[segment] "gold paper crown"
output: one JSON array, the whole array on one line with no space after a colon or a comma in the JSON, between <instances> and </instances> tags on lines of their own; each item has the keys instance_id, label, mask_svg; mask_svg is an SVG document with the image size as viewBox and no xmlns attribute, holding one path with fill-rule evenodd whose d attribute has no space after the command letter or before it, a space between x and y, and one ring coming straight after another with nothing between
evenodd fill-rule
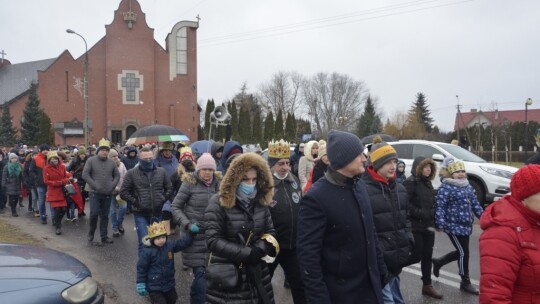
<instances>
[{"instance_id":1,"label":"gold paper crown","mask_svg":"<svg viewBox=\"0 0 540 304\"><path fill-rule=\"evenodd\" d=\"M99 147L103 146L110 147L110 141L104 138L103 138L99 141L98 145Z\"/></svg>"},{"instance_id":2,"label":"gold paper crown","mask_svg":"<svg viewBox=\"0 0 540 304\"><path fill-rule=\"evenodd\" d=\"M456 161L448 165L447 171L451 174L452 174L458 171L465 171L465 166L463 162L461 161Z\"/></svg>"},{"instance_id":3,"label":"gold paper crown","mask_svg":"<svg viewBox=\"0 0 540 304\"><path fill-rule=\"evenodd\" d=\"M47 154L47 161L51 160L49 159L55 158L60 159L60 157L58 155L57 151L49 151Z\"/></svg>"},{"instance_id":4,"label":"gold paper crown","mask_svg":"<svg viewBox=\"0 0 540 304\"><path fill-rule=\"evenodd\" d=\"M155 238L163 235L167 235L167 233L164 224L161 222L154 222L152 225L148 226L147 227L148 233L148 237L151 238Z\"/></svg>"},{"instance_id":5,"label":"gold paper crown","mask_svg":"<svg viewBox=\"0 0 540 304\"><path fill-rule=\"evenodd\" d=\"M289 158L290 156L290 144L282 139L279 141L273 141L269 142L268 149L268 156L269 158L280 159Z\"/></svg>"}]
</instances>

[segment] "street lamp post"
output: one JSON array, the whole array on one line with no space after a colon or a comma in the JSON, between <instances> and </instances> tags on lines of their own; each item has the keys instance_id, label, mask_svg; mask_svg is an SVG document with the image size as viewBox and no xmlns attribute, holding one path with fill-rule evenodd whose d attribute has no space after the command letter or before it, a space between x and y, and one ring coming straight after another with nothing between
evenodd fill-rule
<instances>
[{"instance_id":1,"label":"street lamp post","mask_svg":"<svg viewBox=\"0 0 540 304\"><path fill-rule=\"evenodd\" d=\"M85 147L88 147L89 144L88 139L89 114L88 113L89 102L88 97L88 64L89 66L87 43L84 37L78 33L70 29L67 29L66 32L72 34L74 34L82 38L85 44L84 72L83 79L84 85L84 101L85 105L84 112L84 139Z\"/></svg>"},{"instance_id":2,"label":"street lamp post","mask_svg":"<svg viewBox=\"0 0 540 304\"><path fill-rule=\"evenodd\" d=\"M532 99L530 98L529 97L526 101L525 106L525 145L525 161L527 161L528 157L528 116L527 118L528 110L528 105L529 107L532 103Z\"/></svg>"}]
</instances>

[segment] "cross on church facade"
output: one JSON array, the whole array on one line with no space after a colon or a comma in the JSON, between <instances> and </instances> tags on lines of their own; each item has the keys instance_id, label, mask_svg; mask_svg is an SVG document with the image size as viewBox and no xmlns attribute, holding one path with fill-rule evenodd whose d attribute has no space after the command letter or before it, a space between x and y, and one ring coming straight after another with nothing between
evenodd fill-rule
<instances>
[{"instance_id":1,"label":"cross on church facade","mask_svg":"<svg viewBox=\"0 0 540 304\"><path fill-rule=\"evenodd\" d=\"M123 103L134 104L139 104L139 92L143 90L143 75L141 75L136 71L124 71L118 75L119 84L118 89L123 91Z\"/></svg>"},{"instance_id":2,"label":"cross on church facade","mask_svg":"<svg viewBox=\"0 0 540 304\"><path fill-rule=\"evenodd\" d=\"M0 53L1 57L1 62L0 63L3 63L4 61L4 55L6 55L8 54L4 52L4 51L3 49Z\"/></svg>"}]
</instances>

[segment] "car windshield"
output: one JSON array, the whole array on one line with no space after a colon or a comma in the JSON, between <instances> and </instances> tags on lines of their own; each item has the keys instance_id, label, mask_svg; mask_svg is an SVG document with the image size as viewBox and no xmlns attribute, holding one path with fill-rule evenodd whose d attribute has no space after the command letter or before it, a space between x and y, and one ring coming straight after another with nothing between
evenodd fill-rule
<instances>
[{"instance_id":1,"label":"car windshield","mask_svg":"<svg viewBox=\"0 0 540 304\"><path fill-rule=\"evenodd\" d=\"M485 163L486 161L480 157L472 153L471 152L460 147L452 144L437 144L438 146L447 151L451 154L456 158L466 161L480 163Z\"/></svg>"}]
</instances>

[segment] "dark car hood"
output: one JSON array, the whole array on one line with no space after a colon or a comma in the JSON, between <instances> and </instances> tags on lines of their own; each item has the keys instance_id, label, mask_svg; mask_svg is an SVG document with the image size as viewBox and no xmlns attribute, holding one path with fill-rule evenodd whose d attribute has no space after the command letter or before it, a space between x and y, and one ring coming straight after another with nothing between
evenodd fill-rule
<instances>
[{"instance_id":1,"label":"dark car hood","mask_svg":"<svg viewBox=\"0 0 540 304\"><path fill-rule=\"evenodd\" d=\"M38 282L41 280L45 280L52 284L54 280L64 282L70 285L79 281L83 278L92 275L87 267L79 261L71 256L58 251L42 247L13 244L0 244L0 280L26 280L34 282Z\"/></svg>"}]
</instances>

